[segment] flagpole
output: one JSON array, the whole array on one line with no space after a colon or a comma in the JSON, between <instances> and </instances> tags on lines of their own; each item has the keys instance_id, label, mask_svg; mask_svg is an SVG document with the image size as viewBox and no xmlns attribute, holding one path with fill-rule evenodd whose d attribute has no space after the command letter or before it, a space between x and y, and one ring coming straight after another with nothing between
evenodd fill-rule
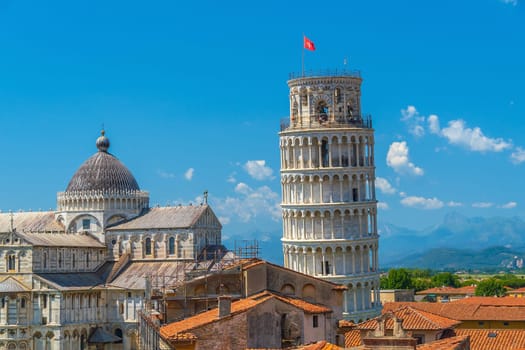
<instances>
[{"instance_id":1,"label":"flagpole","mask_svg":"<svg viewBox=\"0 0 525 350\"><path fill-rule=\"evenodd\" d=\"M302 77L304 77L304 63L305 49L304 40L305 36L303 32L303 37L302 54Z\"/></svg>"}]
</instances>

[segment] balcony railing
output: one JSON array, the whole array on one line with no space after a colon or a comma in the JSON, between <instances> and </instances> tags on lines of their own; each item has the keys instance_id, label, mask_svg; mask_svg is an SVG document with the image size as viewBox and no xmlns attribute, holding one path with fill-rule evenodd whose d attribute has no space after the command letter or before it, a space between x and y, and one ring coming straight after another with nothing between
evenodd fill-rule
<instances>
[{"instance_id":1,"label":"balcony railing","mask_svg":"<svg viewBox=\"0 0 525 350\"><path fill-rule=\"evenodd\" d=\"M289 80L304 78L321 77L349 77L360 78L361 74L359 70L337 69L322 69L320 70L310 70L302 72L293 72L289 74Z\"/></svg>"},{"instance_id":2,"label":"balcony railing","mask_svg":"<svg viewBox=\"0 0 525 350\"><path fill-rule=\"evenodd\" d=\"M365 128L372 129L372 118L369 114L367 115L361 115L349 117L337 117L332 120L324 120L323 118L312 116L306 121L299 121L297 120L291 123L289 118L282 118L280 125L280 131L284 131L288 129L301 128L309 128L313 127L320 128L318 127L329 128L354 127L359 128Z\"/></svg>"}]
</instances>

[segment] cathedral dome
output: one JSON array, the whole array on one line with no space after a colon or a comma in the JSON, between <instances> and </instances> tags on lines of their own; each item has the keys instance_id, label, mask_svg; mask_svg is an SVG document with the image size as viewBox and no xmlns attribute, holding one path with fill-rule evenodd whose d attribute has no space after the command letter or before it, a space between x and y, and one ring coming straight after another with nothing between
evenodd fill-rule
<instances>
[{"instance_id":1,"label":"cathedral dome","mask_svg":"<svg viewBox=\"0 0 525 350\"><path fill-rule=\"evenodd\" d=\"M100 137L95 142L99 151L85 161L76 172L70 181L65 192L86 191L93 191L109 193L126 193L140 191L137 181L125 165L114 156L107 151L109 147L110 143L103 130Z\"/></svg>"}]
</instances>

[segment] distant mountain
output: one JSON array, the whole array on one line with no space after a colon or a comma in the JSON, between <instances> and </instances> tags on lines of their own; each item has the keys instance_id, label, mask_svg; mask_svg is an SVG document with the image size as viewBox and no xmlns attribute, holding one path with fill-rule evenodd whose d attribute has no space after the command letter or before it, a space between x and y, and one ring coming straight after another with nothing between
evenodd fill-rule
<instances>
[{"instance_id":1,"label":"distant mountain","mask_svg":"<svg viewBox=\"0 0 525 350\"><path fill-rule=\"evenodd\" d=\"M430 267L426 265L417 265L423 263L434 264L432 260L443 254L442 259L454 259L454 263L461 261L467 265L471 260L475 263L475 256L485 249L492 247L503 247L509 249L509 254L522 255L525 250L525 223L521 218L515 217L510 218L500 217L483 218L479 217L468 218L458 213L452 213L445 216L441 224L418 231L402 228L387 224L382 225L380 231L380 263L382 267L398 265L402 262L415 266ZM487 263L493 264L497 261L487 258Z\"/></svg>"},{"instance_id":2,"label":"distant mountain","mask_svg":"<svg viewBox=\"0 0 525 350\"><path fill-rule=\"evenodd\" d=\"M475 250L444 248L437 248L428 250L423 253L415 254L407 256L399 260L390 263L388 267L428 268L436 270L444 270L448 269L457 270L463 270L467 269L478 270L489 270L511 268L519 267L523 262L523 258L525 249L512 249L500 246L488 248L476 251Z\"/></svg>"},{"instance_id":3,"label":"distant mountain","mask_svg":"<svg viewBox=\"0 0 525 350\"><path fill-rule=\"evenodd\" d=\"M496 267L508 264L512 256L524 257L525 248L525 221L517 217L467 217L455 212L445 215L442 223L419 230L410 229L386 223L381 224L379 228L380 238L380 267L384 268L392 266L442 268L448 266L452 268L480 268L484 266ZM256 239L259 249L258 256L271 262L283 265L283 258L281 236L282 230L263 231L250 229L246 234L232 236L225 240L224 244L231 250L242 248L245 244L249 247Z\"/></svg>"}]
</instances>

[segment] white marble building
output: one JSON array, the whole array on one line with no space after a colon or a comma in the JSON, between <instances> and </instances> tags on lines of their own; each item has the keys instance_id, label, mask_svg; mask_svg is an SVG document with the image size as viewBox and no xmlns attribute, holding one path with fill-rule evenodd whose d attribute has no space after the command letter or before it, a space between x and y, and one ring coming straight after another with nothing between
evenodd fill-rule
<instances>
[{"instance_id":1,"label":"white marble building","mask_svg":"<svg viewBox=\"0 0 525 350\"><path fill-rule=\"evenodd\" d=\"M185 274L197 268L202 250L226 252L221 245L221 225L211 208L206 204L185 206L149 208L149 193L141 190L131 172L114 156L108 152L109 141L103 132L96 142L98 151L83 163L74 175L65 191L57 194L57 211L0 213L0 349L18 350L35 349L43 350L74 349L137 349L139 311L145 307L146 292L159 275L164 286L184 278ZM207 267L213 269L213 263Z\"/></svg>"},{"instance_id":2,"label":"white marble building","mask_svg":"<svg viewBox=\"0 0 525 350\"><path fill-rule=\"evenodd\" d=\"M362 115L360 101L362 80L357 72L344 72L295 77L288 81L290 92L290 118L281 123L280 143L282 200L284 267L345 285L349 289L345 292L344 317L355 322L371 318L380 314L378 257L377 204L375 193L374 138L371 117Z\"/></svg>"}]
</instances>

